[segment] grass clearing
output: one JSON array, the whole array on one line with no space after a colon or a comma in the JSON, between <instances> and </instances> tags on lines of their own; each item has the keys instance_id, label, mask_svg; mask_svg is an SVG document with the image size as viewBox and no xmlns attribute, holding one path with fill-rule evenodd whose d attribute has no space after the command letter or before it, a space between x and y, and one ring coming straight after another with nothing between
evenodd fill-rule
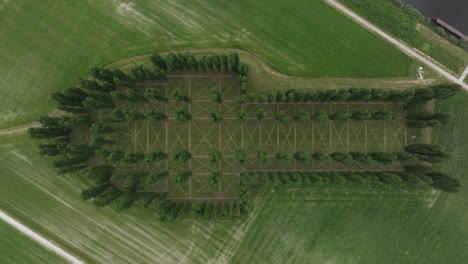
<instances>
[{"instance_id":1,"label":"grass clearing","mask_svg":"<svg viewBox=\"0 0 468 264\"><path fill-rule=\"evenodd\" d=\"M67 262L53 252L48 250L28 237L6 223L0 220L0 262L7 264L24 263L65 263Z\"/></svg>"},{"instance_id":2,"label":"grass clearing","mask_svg":"<svg viewBox=\"0 0 468 264\"><path fill-rule=\"evenodd\" d=\"M446 39L440 36L430 28L428 26L422 25L421 24L417 26L417 30L423 34L426 37L452 54L457 57L463 60L464 65L468 65L468 52L462 49L462 48L455 45ZM462 72L457 72L460 73Z\"/></svg>"},{"instance_id":3,"label":"grass clearing","mask_svg":"<svg viewBox=\"0 0 468 264\"><path fill-rule=\"evenodd\" d=\"M278 0L265 2L238 1L227 4L219 1L207 0L188 4L184 1L156 2L145 1L127 2L106 0L98 2L89 0L77 2L40 1L32 4L25 0L3 2L0 9L0 39L0 84L2 95L0 110L0 126L5 127L30 122L53 108L49 93L74 84L77 76L85 76L87 70L92 66L104 64L137 54L174 50L215 47L244 49L257 54L276 69L287 74L317 77L374 78L385 77L415 77L414 72L410 71L411 59L390 45L340 14L319 0L287 3Z\"/></svg>"}]
</instances>

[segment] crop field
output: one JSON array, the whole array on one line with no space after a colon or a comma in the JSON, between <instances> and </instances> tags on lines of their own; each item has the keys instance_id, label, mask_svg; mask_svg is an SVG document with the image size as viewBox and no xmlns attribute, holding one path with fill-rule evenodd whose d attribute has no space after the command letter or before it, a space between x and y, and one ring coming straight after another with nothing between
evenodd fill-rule
<instances>
[{"instance_id":1,"label":"crop field","mask_svg":"<svg viewBox=\"0 0 468 264\"><path fill-rule=\"evenodd\" d=\"M466 221L464 226L458 218L462 212L460 198L449 197L436 191L420 190L397 190L357 186L331 187L322 186L311 190L299 190L277 191L272 193L262 192L257 200L258 212L257 217L232 260L233 263L274 263L286 261L293 263L463 263L466 258L463 244L467 236L456 232L466 231Z\"/></svg>"},{"instance_id":2,"label":"crop field","mask_svg":"<svg viewBox=\"0 0 468 264\"><path fill-rule=\"evenodd\" d=\"M416 79L415 71L410 71L411 60L395 48L340 14L320 0L283 2L279 0L254 2L245 0L229 3L213 0L196 1L187 6L186 1L118 1L114 0L92 1L37 1L33 4L25 0L12 1L0 1L0 85L1 98L0 103L0 128L30 122L54 108L49 97L49 93L73 84L78 76L84 76L91 66L101 65L134 55L173 50L208 48L240 48L254 53L278 70L287 74L314 77L366 78L405 77Z\"/></svg>"},{"instance_id":3,"label":"crop field","mask_svg":"<svg viewBox=\"0 0 468 264\"><path fill-rule=\"evenodd\" d=\"M159 111L170 118L165 121L150 121L146 120L126 121L113 126L117 132L111 137L118 142L111 150L126 151L137 153L144 153L162 151L169 154L169 158L155 163L115 164L118 172L161 172L168 171L170 175L149 186L140 183L139 190L146 192L167 192L169 199L195 200L200 199L234 201L238 200L239 175L241 171L387 171L403 169L400 163L385 165L379 163L368 165L357 162L347 165L332 160L319 162L312 159L306 164L294 160L287 164L283 164L275 158L275 153L282 152L292 155L298 151L303 151L309 155L315 152L330 154L334 152L402 152L407 144L407 127L405 123L405 104L384 102L350 103L249 103L239 104L239 81L235 74L192 73L186 74L169 75L167 82L141 83L137 90L141 94L145 88L157 88L161 95L169 97L174 89L182 90L191 99L191 103L170 101L169 103L154 101L146 101L135 103L128 101L116 101L118 109L130 109L136 112L143 113L149 110ZM329 120L323 122L305 121L294 121L293 116L300 111L306 111L311 114L321 110L328 116L342 110L353 112L364 109L371 111L390 110L397 116L394 120L380 121L375 120L342 122ZM172 112L186 106L193 118L188 122L181 122L172 117ZM191 153L191 157L186 164L174 164L171 155L183 149ZM175 180L178 171L191 171L192 175L186 183L178 184ZM219 110L223 117L222 123L213 123L209 114L214 110ZM212 102L210 91L213 89L221 91L223 103ZM246 164L240 164L235 155L238 150L244 150L248 156ZM209 176L216 171L222 172L220 179L216 185L209 185ZM213 150L219 150L222 156L219 161L210 162L209 153ZM275 114L282 111L289 117L286 121L280 122L274 119ZM237 120L237 112L242 109L248 114L244 123ZM267 162L260 162L257 158L258 151L264 151L267 155ZM257 109L263 109L267 115L261 122L256 117ZM110 111L101 111L100 116L107 116Z\"/></svg>"},{"instance_id":4,"label":"crop field","mask_svg":"<svg viewBox=\"0 0 468 264\"><path fill-rule=\"evenodd\" d=\"M57 255L51 251L49 251L41 246L12 227L0 220L0 261L5 264L24 263L67 263Z\"/></svg>"},{"instance_id":5,"label":"crop field","mask_svg":"<svg viewBox=\"0 0 468 264\"><path fill-rule=\"evenodd\" d=\"M162 262L169 263L184 262L205 263L210 260L217 262L229 259L240 242L236 239L242 237L247 225L243 220L222 222L189 221L176 223L163 223L157 220L157 212L137 206L120 214L111 206L104 208L99 208L82 200L79 195L80 191L90 183L73 176L57 176L54 170L49 166L50 162L39 156L31 146L37 143L26 136L0 138L0 176L0 207L32 229L52 240L73 254L90 263L103 263L111 261L115 263L126 263L130 262L147 263L157 258ZM21 189L21 195L17 194Z\"/></svg>"}]
</instances>

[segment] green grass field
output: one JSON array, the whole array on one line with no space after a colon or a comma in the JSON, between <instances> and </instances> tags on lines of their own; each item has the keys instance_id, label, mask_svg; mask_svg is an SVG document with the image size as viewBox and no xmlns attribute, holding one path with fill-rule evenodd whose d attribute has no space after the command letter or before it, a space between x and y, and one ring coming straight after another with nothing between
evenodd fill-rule
<instances>
[{"instance_id":1,"label":"green grass field","mask_svg":"<svg viewBox=\"0 0 468 264\"><path fill-rule=\"evenodd\" d=\"M432 243L426 232L433 228L442 217L431 211L431 203L437 194L420 191L408 191L402 195L402 190L389 190L360 186L348 186L344 187L322 187L305 190L291 190L260 194L257 202L258 210L256 218L239 249L233 259L233 263L275 263L286 261L293 263L431 263L424 248L424 243ZM431 218L436 221L424 227ZM417 229L413 226L422 227Z\"/></svg>"},{"instance_id":2,"label":"green grass field","mask_svg":"<svg viewBox=\"0 0 468 264\"><path fill-rule=\"evenodd\" d=\"M0 102L0 127L30 122L53 108L49 93L73 84L78 76L84 76L89 67L109 63L126 57L158 51L204 48L240 48L255 53L276 69L287 74L315 77L346 77L350 78L407 77L416 78L414 72L410 71L411 60L393 47L340 14L319 0L283 2L278 0L265 2L238 1L228 4L219 1L207 0L187 5L186 1L141 1L129 2L105 0L101 1L41 1L33 4L23 1L1 1L0 6L0 58L0 87L2 95Z\"/></svg>"},{"instance_id":3,"label":"green grass field","mask_svg":"<svg viewBox=\"0 0 468 264\"><path fill-rule=\"evenodd\" d=\"M468 65L468 52L464 50L460 47L456 46L452 43L446 39L440 36L430 28L424 25L419 25L416 29L420 32L426 37L432 41L437 45L438 45L446 50L451 54L456 57L457 57L463 61L463 63L460 69L459 68L459 73L464 70L463 65Z\"/></svg>"},{"instance_id":4,"label":"green grass field","mask_svg":"<svg viewBox=\"0 0 468 264\"><path fill-rule=\"evenodd\" d=\"M80 198L79 193L88 183L74 176L57 176L49 162L38 155L36 150L30 147L38 142L26 136L0 138L0 187L0 207L32 229L39 232L80 258L91 263L106 263L110 261L114 263L144 263L153 262L155 258L164 263L172 263L189 262L193 263L224 262L230 259L235 252L245 234L248 224L244 220L213 222L186 220L174 223L165 223L157 220L157 211L136 206L122 213L116 212L114 203L105 208L98 208ZM18 187L24 195L17 196Z\"/></svg>"},{"instance_id":5,"label":"green grass field","mask_svg":"<svg viewBox=\"0 0 468 264\"><path fill-rule=\"evenodd\" d=\"M53 252L46 249L21 233L17 230L0 220L0 262L5 264L26 263L67 263Z\"/></svg>"}]
</instances>

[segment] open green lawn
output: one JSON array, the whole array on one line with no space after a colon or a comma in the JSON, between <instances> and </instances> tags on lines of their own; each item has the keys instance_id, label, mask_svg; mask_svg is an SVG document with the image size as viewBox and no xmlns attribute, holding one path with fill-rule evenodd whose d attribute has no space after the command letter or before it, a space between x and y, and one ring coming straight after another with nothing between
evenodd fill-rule
<instances>
[{"instance_id":1,"label":"open green lawn","mask_svg":"<svg viewBox=\"0 0 468 264\"><path fill-rule=\"evenodd\" d=\"M306 1L246 1L225 2L214 0L197 1L189 4L185 1L140 1L128 2L111 0L95 1L29 1L1 1L0 7L0 91L2 95L0 102L0 127L29 122L53 108L48 93L73 84L78 76L84 76L90 66L106 64L130 56L158 51L203 48L240 48L257 54L275 68L285 73L313 77L362 77L366 78L407 76L416 77L410 69L411 60L392 46L340 14L320 0Z\"/></svg>"},{"instance_id":2,"label":"open green lawn","mask_svg":"<svg viewBox=\"0 0 468 264\"><path fill-rule=\"evenodd\" d=\"M0 262L5 264L28 263L64 263L66 262L53 252L46 249L20 232L4 222L0 220Z\"/></svg>"},{"instance_id":3,"label":"open green lawn","mask_svg":"<svg viewBox=\"0 0 468 264\"><path fill-rule=\"evenodd\" d=\"M457 57L462 60L463 63L462 63L458 73L462 73L460 72L464 70L464 65L468 65L468 52L462 49L462 48L455 45L451 42L444 38L440 36L430 28L428 26L422 25L418 25L416 29L420 32L426 37L432 41L436 45L438 45L446 50L451 54L456 57Z\"/></svg>"}]
</instances>

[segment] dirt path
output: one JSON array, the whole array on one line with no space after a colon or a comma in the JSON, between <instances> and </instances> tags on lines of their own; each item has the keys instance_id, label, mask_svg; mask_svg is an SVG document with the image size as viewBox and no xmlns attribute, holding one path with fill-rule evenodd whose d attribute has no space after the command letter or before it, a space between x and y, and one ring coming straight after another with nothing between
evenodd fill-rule
<instances>
[{"instance_id":1,"label":"dirt path","mask_svg":"<svg viewBox=\"0 0 468 264\"><path fill-rule=\"evenodd\" d=\"M462 82L464 81L468 74L468 65L467 65L459 80Z\"/></svg>"},{"instance_id":2,"label":"dirt path","mask_svg":"<svg viewBox=\"0 0 468 264\"><path fill-rule=\"evenodd\" d=\"M374 32L388 41L410 56L415 58L443 76L450 81L459 85L468 91L468 84L466 84L453 75L436 64L410 47L391 36L383 31L373 24L369 22L346 7L335 0L325 0L327 3L336 9L344 13L350 17L358 23L362 25L366 28Z\"/></svg>"},{"instance_id":3,"label":"dirt path","mask_svg":"<svg viewBox=\"0 0 468 264\"><path fill-rule=\"evenodd\" d=\"M30 123L14 127L2 129L0 129L0 136L15 135L19 135L26 134L28 129L31 127L38 127L40 123L36 122L32 122L34 123Z\"/></svg>"},{"instance_id":4,"label":"dirt path","mask_svg":"<svg viewBox=\"0 0 468 264\"><path fill-rule=\"evenodd\" d=\"M384 88L401 89L410 88L419 85L427 85L436 82L436 79L426 79L422 80L405 77L375 78L348 78L326 77L309 77L289 75L281 72L271 66L261 58L255 54L241 49L221 48L207 48L203 49L188 49L160 52L159 55L166 55L171 52L189 52L194 54L215 53L236 52L241 56L241 60L252 66L251 71L251 76L250 80L254 82L256 87L269 87L273 86L287 88L295 88L300 87L304 89L314 88L327 89L347 88L352 87L375 88ZM132 56L104 65L104 67L115 68L123 68L137 64L141 64L143 60L148 59L151 54L141 54Z\"/></svg>"},{"instance_id":5,"label":"dirt path","mask_svg":"<svg viewBox=\"0 0 468 264\"><path fill-rule=\"evenodd\" d=\"M59 255L64 258L71 263L80 263L78 264L85 263L60 248L52 242L41 236L27 227L25 226L8 215L1 210L0 211L0 219L4 221L18 230L22 233L34 240L43 246Z\"/></svg>"}]
</instances>

